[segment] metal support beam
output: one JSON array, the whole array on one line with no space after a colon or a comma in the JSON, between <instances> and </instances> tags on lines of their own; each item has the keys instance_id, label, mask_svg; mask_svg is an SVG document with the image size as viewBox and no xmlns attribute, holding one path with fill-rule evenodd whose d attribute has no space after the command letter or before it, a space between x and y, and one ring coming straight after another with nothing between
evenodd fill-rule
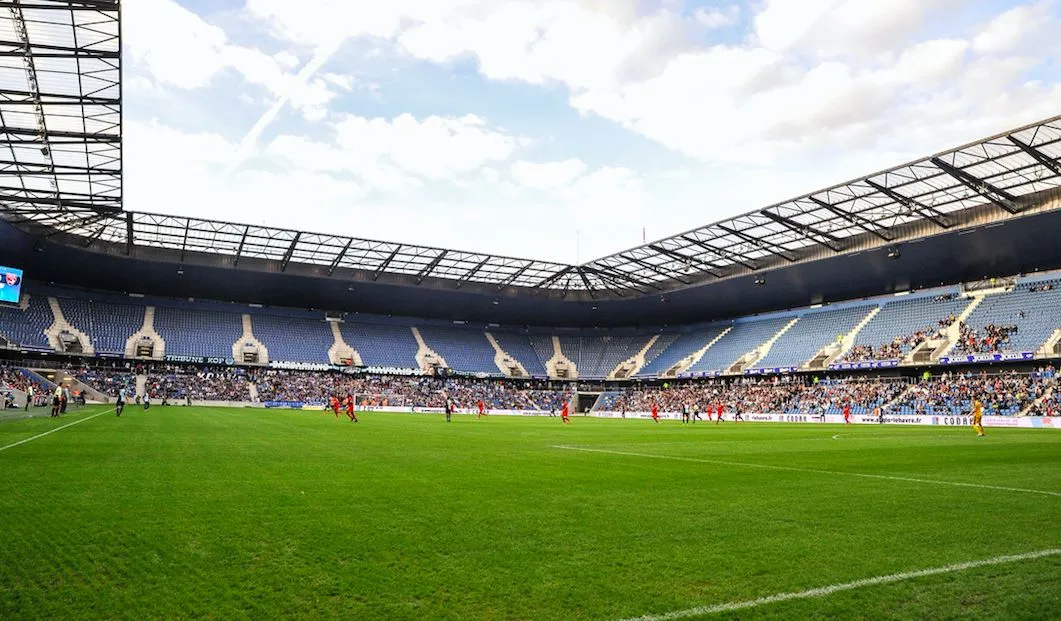
<instances>
[{"instance_id":1,"label":"metal support beam","mask_svg":"<svg viewBox=\"0 0 1061 621\"><path fill-rule=\"evenodd\" d=\"M354 240L351 237L346 243L342 250L338 253L329 266L328 275L332 276L349 250Z\"/></svg>"},{"instance_id":2,"label":"metal support beam","mask_svg":"<svg viewBox=\"0 0 1061 621\"><path fill-rule=\"evenodd\" d=\"M865 179L865 183L879 192L929 220L944 229L948 229L952 226L945 215L930 207L912 198L905 196L890 188L884 186L869 179Z\"/></svg>"},{"instance_id":3,"label":"metal support beam","mask_svg":"<svg viewBox=\"0 0 1061 621\"><path fill-rule=\"evenodd\" d=\"M833 205L812 196L807 197L813 202L841 218L846 220L856 225L860 228L886 242L890 242L894 239L887 236L875 228L879 226L857 214L844 211Z\"/></svg>"},{"instance_id":4,"label":"metal support beam","mask_svg":"<svg viewBox=\"0 0 1061 621\"><path fill-rule=\"evenodd\" d=\"M459 289L484 267L490 261L491 257L487 256L471 269L463 275L461 276L456 285L456 289Z\"/></svg>"},{"instance_id":5,"label":"metal support beam","mask_svg":"<svg viewBox=\"0 0 1061 621\"><path fill-rule=\"evenodd\" d=\"M715 271L721 267L693 256L685 255L676 251L670 250L662 246L651 244L647 247L659 253L673 258L697 270L708 274L716 278L721 278L721 274Z\"/></svg>"},{"instance_id":6,"label":"metal support beam","mask_svg":"<svg viewBox=\"0 0 1061 621\"><path fill-rule=\"evenodd\" d=\"M89 212L88 217L75 222L66 221L54 227L54 230L44 235L46 239L62 233L68 233L75 228L84 228L106 218L110 218L113 215L109 213L101 213Z\"/></svg>"},{"instance_id":7,"label":"metal support beam","mask_svg":"<svg viewBox=\"0 0 1061 621\"><path fill-rule=\"evenodd\" d=\"M583 267L592 273L602 276L609 276L620 281L625 281L633 285L635 289L642 293L648 293L641 288L649 288L658 291L662 291L661 288L653 284L642 281L634 277L627 273L605 266L592 266L588 265Z\"/></svg>"},{"instance_id":8,"label":"metal support beam","mask_svg":"<svg viewBox=\"0 0 1061 621\"><path fill-rule=\"evenodd\" d=\"M417 275L416 285L420 285L423 281L440 263L448 253L449 251L443 250L419 273Z\"/></svg>"},{"instance_id":9,"label":"metal support beam","mask_svg":"<svg viewBox=\"0 0 1061 621\"><path fill-rule=\"evenodd\" d=\"M242 254L249 231L249 225L244 227L244 228L239 245L236 252L233 267L237 267L241 258Z\"/></svg>"},{"instance_id":10,"label":"metal support beam","mask_svg":"<svg viewBox=\"0 0 1061 621\"><path fill-rule=\"evenodd\" d=\"M754 271L759 269L759 266L752 264L748 258L736 253L732 253L715 247L693 237L686 235L682 235L681 238L695 245L712 254L716 257L729 260L739 264L746 268Z\"/></svg>"},{"instance_id":11,"label":"metal support beam","mask_svg":"<svg viewBox=\"0 0 1061 621\"><path fill-rule=\"evenodd\" d=\"M180 261L182 264L185 258L187 242L190 226L191 218L186 218L180 255Z\"/></svg>"},{"instance_id":12,"label":"metal support beam","mask_svg":"<svg viewBox=\"0 0 1061 621\"><path fill-rule=\"evenodd\" d=\"M108 227L107 225L101 225L96 231L96 232L87 239L83 245L84 248L89 248L101 237L103 233Z\"/></svg>"},{"instance_id":13,"label":"metal support beam","mask_svg":"<svg viewBox=\"0 0 1061 621\"><path fill-rule=\"evenodd\" d=\"M291 260L296 249L302 233L301 232L297 232L282 258L281 261L280 271L285 272L287 267Z\"/></svg>"},{"instance_id":14,"label":"metal support beam","mask_svg":"<svg viewBox=\"0 0 1061 621\"><path fill-rule=\"evenodd\" d=\"M400 251L403 246L399 245L394 248L394 249L380 266L374 273L372 279L375 283L384 272Z\"/></svg>"},{"instance_id":15,"label":"metal support beam","mask_svg":"<svg viewBox=\"0 0 1061 621\"><path fill-rule=\"evenodd\" d=\"M802 235L807 239L828 248L834 252L840 252L840 247L836 244L840 241L833 236L818 230L808 225L802 224L784 216L767 211L761 211L760 214L775 222L784 226L789 229Z\"/></svg>"},{"instance_id":16,"label":"metal support beam","mask_svg":"<svg viewBox=\"0 0 1061 621\"><path fill-rule=\"evenodd\" d=\"M997 206L1011 214L1017 214L1020 210L1020 206L1016 197L1009 193L971 174L944 161L937 157L931 159L932 163L949 175L957 180L970 189L988 199Z\"/></svg>"},{"instance_id":17,"label":"metal support beam","mask_svg":"<svg viewBox=\"0 0 1061 621\"><path fill-rule=\"evenodd\" d=\"M533 262L527 262L526 264L504 281L497 285L497 289L501 290L510 285L514 282L534 264Z\"/></svg>"},{"instance_id":18,"label":"metal support beam","mask_svg":"<svg viewBox=\"0 0 1061 621\"><path fill-rule=\"evenodd\" d=\"M1052 159L1039 150L1011 135L1006 137L1008 140L1057 176L1061 176L1061 164L1056 160Z\"/></svg>"},{"instance_id":19,"label":"metal support beam","mask_svg":"<svg viewBox=\"0 0 1061 621\"><path fill-rule=\"evenodd\" d=\"M574 268L573 266L568 266L547 277L535 285L533 286L536 288L545 288L552 284L564 276L571 272Z\"/></svg>"},{"instance_id":20,"label":"metal support beam","mask_svg":"<svg viewBox=\"0 0 1061 621\"><path fill-rule=\"evenodd\" d=\"M126 231L127 235L125 253L127 256L131 255L131 251L134 244L134 230L132 217L133 217L131 212L126 212Z\"/></svg>"},{"instance_id":21,"label":"metal support beam","mask_svg":"<svg viewBox=\"0 0 1061 621\"><path fill-rule=\"evenodd\" d=\"M665 272L654 265L636 257L620 254L619 256L665 278L675 280L685 285L690 285L691 282L682 278L677 274Z\"/></svg>"},{"instance_id":22,"label":"metal support beam","mask_svg":"<svg viewBox=\"0 0 1061 621\"><path fill-rule=\"evenodd\" d=\"M760 249L782 258L791 263L796 261L795 257L790 255L786 249L767 243L760 239L756 238L734 228L728 227L722 224L717 224L716 227L749 243ZM746 256L742 255L747 260L751 260ZM731 255L734 252L730 251Z\"/></svg>"},{"instance_id":23,"label":"metal support beam","mask_svg":"<svg viewBox=\"0 0 1061 621\"><path fill-rule=\"evenodd\" d=\"M579 267L577 270L579 275L581 279L584 284L586 290L592 299L596 299L594 290L589 281L583 268Z\"/></svg>"}]
</instances>

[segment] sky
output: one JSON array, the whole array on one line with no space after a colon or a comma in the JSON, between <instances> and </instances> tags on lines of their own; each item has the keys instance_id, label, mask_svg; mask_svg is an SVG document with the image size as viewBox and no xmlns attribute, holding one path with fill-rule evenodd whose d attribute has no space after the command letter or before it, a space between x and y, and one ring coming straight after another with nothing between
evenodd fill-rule
<instances>
[{"instance_id":1,"label":"sky","mask_svg":"<svg viewBox=\"0 0 1061 621\"><path fill-rule=\"evenodd\" d=\"M785 200L1061 112L1061 0L754 0L750 2L679 0L128 0L123 3L125 208L564 262L582 262Z\"/></svg>"}]
</instances>

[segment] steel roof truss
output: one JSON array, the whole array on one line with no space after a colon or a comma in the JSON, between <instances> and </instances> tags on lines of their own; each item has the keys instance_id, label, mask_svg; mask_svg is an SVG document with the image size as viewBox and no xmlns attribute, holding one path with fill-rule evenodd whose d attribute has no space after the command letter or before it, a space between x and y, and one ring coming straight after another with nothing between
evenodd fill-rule
<instances>
[{"instance_id":1,"label":"steel roof truss","mask_svg":"<svg viewBox=\"0 0 1061 621\"><path fill-rule=\"evenodd\" d=\"M979 178L960 168L954 166L937 157L933 157L930 161L944 172L981 196L989 200L996 205L1012 214L1017 214L1021 208L1015 196Z\"/></svg>"}]
</instances>

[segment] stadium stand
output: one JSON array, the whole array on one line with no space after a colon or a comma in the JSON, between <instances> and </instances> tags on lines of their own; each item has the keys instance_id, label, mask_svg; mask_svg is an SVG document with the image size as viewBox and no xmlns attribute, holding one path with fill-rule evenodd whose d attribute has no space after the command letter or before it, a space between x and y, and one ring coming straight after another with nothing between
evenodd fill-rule
<instances>
[{"instance_id":1,"label":"stadium stand","mask_svg":"<svg viewBox=\"0 0 1061 621\"><path fill-rule=\"evenodd\" d=\"M242 335L242 316L238 313L185 307L157 306L155 316L155 329L166 342L166 355L201 357L210 357L228 359L232 358L232 346Z\"/></svg>"},{"instance_id":2,"label":"stadium stand","mask_svg":"<svg viewBox=\"0 0 1061 621\"><path fill-rule=\"evenodd\" d=\"M948 374L922 382L912 388L894 404L894 409L901 414L952 415L966 415L970 412L972 399L979 396L984 405L984 413L990 415L1012 416L1018 414L1044 394L1046 388L1053 385L1052 372L1049 379L1033 374L1003 373L990 375L986 373Z\"/></svg>"},{"instance_id":3,"label":"stadium stand","mask_svg":"<svg viewBox=\"0 0 1061 621\"><path fill-rule=\"evenodd\" d=\"M497 375L501 372L494 360L496 353L483 332L474 330L426 326L418 328L427 345L444 358L449 368L463 372Z\"/></svg>"},{"instance_id":4,"label":"stadium stand","mask_svg":"<svg viewBox=\"0 0 1061 621\"><path fill-rule=\"evenodd\" d=\"M521 334L498 332L490 332L503 350L522 364L527 373L534 377L546 377L547 373L544 362L528 336Z\"/></svg>"},{"instance_id":5,"label":"stadium stand","mask_svg":"<svg viewBox=\"0 0 1061 621\"><path fill-rule=\"evenodd\" d=\"M677 364L682 360L698 351L713 341L726 330L729 326L714 327L670 336L671 343L656 355L650 358L646 356L647 363L634 377L652 377L661 375ZM662 334L656 345L665 340Z\"/></svg>"},{"instance_id":6,"label":"stadium stand","mask_svg":"<svg viewBox=\"0 0 1061 621\"><path fill-rule=\"evenodd\" d=\"M46 297L33 295L28 297L27 308L24 310L18 307L0 305L0 334L10 343L24 347L42 350L52 350L46 332L55 320Z\"/></svg>"},{"instance_id":7,"label":"stadium stand","mask_svg":"<svg viewBox=\"0 0 1061 621\"><path fill-rule=\"evenodd\" d=\"M88 335L98 354L124 355L128 339L143 326L145 310L144 305L119 304L74 298L58 298L62 313L73 327Z\"/></svg>"},{"instance_id":8,"label":"stadium stand","mask_svg":"<svg viewBox=\"0 0 1061 621\"><path fill-rule=\"evenodd\" d=\"M922 342L951 323L969 303L968 299L960 297L956 290L915 298L906 297L884 304L879 312L857 335L854 346L844 357L845 361L852 362L899 359L907 355Z\"/></svg>"},{"instance_id":9,"label":"stadium stand","mask_svg":"<svg viewBox=\"0 0 1061 621\"><path fill-rule=\"evenodd\" d=\"M580 378L607 378L620 363L636 355L648 341L649 337L641 336L585 336L581 337L565 336L560 338L562 349L566 356L575 363Z\"/></svg>"},{"instance_id":10,"label":"stadium stand","mask_svg":"<svg viewBox=\"0 0 1061 621\"><path fill-rule=\"evenodd\" d=\"M687 370L691 373L707 373L724 372L742 356L754 350L766 342L791 321L792 317L778 317L769 319L741 322L735 323L732 330L706 351L703 357Z\"/></svg>"},{"instance_id":11,"label":"stadium stand","mask_svg":"<svg viewBox=\"0 0 1061 621\"><path fill-rule=\"evenodd\" d=\"M317 363L324 364L329 363L328 353L334 342L334 336L329 325L323 318L315 319L267 314L251 314L251 320L255 337L264 344L268 350L271 361Z\"/></svg>"},{"instance_id":12,"label":"stadium stand","mask_svg":"<svg viewBox=\"0 0 1061 621\"><path fill-rule=\"evenodd\" d=\"M346 322L339 326L345 341L359 352L365 365L372 366L403 368L419 368L416 358L418 344L409 326L393 324L353 323Z\"/></svg>"},{"instance_id":13,"label":"stadium stand","mask_svg":"<svg viewBox=\"0 0 1061 621\"><path fill-rule=\"evenodd\" d=\"M1034 352L1040 348L1057 328L1061 328L1061 317L1056 310L1061 307L1061 279L1019 283L1011 293L988 295L966 320L962 330L962 336L954 351L965 353L1001 352Z\"/></svg>"},{"instance_id":14,"label":"stadium stand","mask_svg":"<svg viewBox=\"0 0 1061 621\"><path fill-rule=\"evenodd\" d=\"M801 367L825 346L837 341L850 331L870 312L871 306L856 306L847 308L806 313L772 345L768 354L753 366L761 368L782 367Z\"/></svg>"},{"instance_id":15,"label":"stadium stand","mask_svg":"<svg viewBox=\"0 0 1061 621\"><path fill-rule=\"evenodd\" d=\"M554 350L552 337L547 335L535 334L528 337L529 341L544 367L554 356ZM570 359L570 354L565 353Z\"/></svg>"}]
</instances>

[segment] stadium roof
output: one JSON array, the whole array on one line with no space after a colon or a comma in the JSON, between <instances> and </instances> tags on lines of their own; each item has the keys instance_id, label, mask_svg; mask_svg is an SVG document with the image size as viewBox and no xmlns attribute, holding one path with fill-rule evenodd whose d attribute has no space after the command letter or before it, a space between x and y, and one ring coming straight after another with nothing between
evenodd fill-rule
<instances>
[{"instance_id":1,"label":"stadium roof","mask_svg":"<svg viewBox=\"0 0 1061 621\"><path fill-rule=\"evenodd\" d=\"M499 289L535 290L593 298L625 298L667 292L778 267L847 253L1017 215L1034 204L1035 195L1061 186L1061 115L910 163L583 264L573 265L236 223L125 211L121 204L121 102L119 14L117 0L0 0L1 16L0 117L5 155L0 157L0 213L11 223L34 234L91 248L119 249L129 256L141 249L161 251L181 262L190 256L226 256L233 265L262 262L283 273L292 264L314 266L328 276L460 289L466 284Z\"/></svg>"}]
</instances>

